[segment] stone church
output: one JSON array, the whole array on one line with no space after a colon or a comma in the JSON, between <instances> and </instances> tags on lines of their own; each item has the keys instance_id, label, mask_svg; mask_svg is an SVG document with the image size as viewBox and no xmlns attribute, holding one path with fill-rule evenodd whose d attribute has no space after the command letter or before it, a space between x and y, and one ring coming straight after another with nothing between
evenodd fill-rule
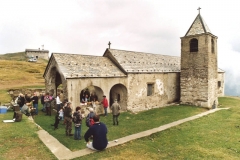
<instances>
[{"instance_id":1,"label":"stone church","mask_svg":"<svg viewBox=\"0 0 240 160\"><path fill-rule=\"evenodd\" d=\"M107 48L102 56L59 53L52 53L45 71L43 75L45 79L46 91L56 95L57 89L61 84L65 98L73 103L73 108L80 105L80 95L81 91L87 88L91 92L95 92L100 102L105 94L111 105L114 99L118 100L123 110L129 110L135 112L165 106L170 103L179 102L182 104L186 104L210 108L214 105L218 105L218 96L223 96L224 92L224 70L218 69L217 58L217 37L213 35L199 13L185 35L181 39L181 57L165 55L113 49Z\"/></svg>"}]
</instances>

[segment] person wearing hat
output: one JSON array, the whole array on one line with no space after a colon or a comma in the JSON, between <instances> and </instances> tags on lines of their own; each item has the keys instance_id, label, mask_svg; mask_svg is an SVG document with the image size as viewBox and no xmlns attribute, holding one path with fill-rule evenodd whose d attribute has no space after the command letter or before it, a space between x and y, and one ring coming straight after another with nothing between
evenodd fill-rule
<instances>
[{"instance_id":1,"label":"person wearing hat","mask_svg":"<svg viewBox=\"0 0 240 160\"><path fill-rule=\"evenodd\" d=\"M103 104L105 114L105 118L107 115L107 111L108 105L108 101L105 95L104 94L103 99L101 103Z\"/></svg>"},{"instance_id":2,"label":"person wearing hat","mask_svg":"<svg viewBox=\"0 0 240 160\"><path fill-rule=\"evenodd\" d=\"M117 101L117 99L115 99L114 102L110 108L112 110L113 120L113 125L116 125L114 124L118 125L119 124L118 117L120 114L120 110L121 108Z\"/></svg>"}]
</instances>

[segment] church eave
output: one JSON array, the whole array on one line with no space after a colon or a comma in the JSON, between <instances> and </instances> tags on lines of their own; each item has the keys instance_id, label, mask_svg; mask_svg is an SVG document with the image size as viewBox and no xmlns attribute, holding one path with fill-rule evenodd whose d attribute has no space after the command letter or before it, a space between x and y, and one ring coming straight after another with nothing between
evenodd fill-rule
<instances>
[{"instance_id":1,"label":"church eave","mask_svg":"<svg viewBox=\"0 0 240 160\"><path fill-rule=\"evenodd\" d=\"M217 39L218 37L209 32L205 32L207 33L203 33L194 35L190 35L182 37L180 37L180 39L184 38L189 37L189 38L203 35L207 35L206 34L211 36Z\"/></svg>"}]
</instances>

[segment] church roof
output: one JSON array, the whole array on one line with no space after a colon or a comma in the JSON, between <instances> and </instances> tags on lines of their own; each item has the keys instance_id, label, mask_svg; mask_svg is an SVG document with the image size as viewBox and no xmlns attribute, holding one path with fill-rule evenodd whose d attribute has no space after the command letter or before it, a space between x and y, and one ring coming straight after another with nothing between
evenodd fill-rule
<instances>
[{"instance_id":1,"label":"church roof","mask_svg":"<svg viewBox=\"0 0 240 160\"><path fill-rule=\"evenodd\" d=\"M198 34L207 33L211 33L211 32L207 25L201 16L200 13L199 13L192 24L189 29L185 35L185 36L189 36Z\"/></svg>"},{"instance_id":2,"label":"church roof","mask_svg":"<svg viewBox=\"0 0 240 160\"><path fill-rule=\"evenodd\" d=\"M46 68L44 75L45 75L51 63L55 60L57 67L62 74L66 78L84 78L84 77L88 78L93 77L93 78L100 77L126 77L128 73L171 73L181 72L180 67L180 57L164 55L139 52L121 50L113 49L107 49L103 56L84 55L76 54L57 53L53 53ZM218 67L218 73L223 73L225 72Z\"/></svg>"},{"instance_id":3,"label":"church roof","mask_svg":"<svg viewBox=\"0 0 240 160\"><path fill-rule=\"evenodd\" d=\"M129 73L146 73L167 72L180 72L180 57L164 55L147 53L141 52L127 51L123 50L111 49L107 49L103 56L109 57L112 61L126 72Z\"/></svg>"},{"instance_id":4,"label":"church roof","mask_svg":"<svg viewBox=\"0 0 240 160\"><path fill-rule=\"evenodd\" d=\"M40 52L49 53L49 51L47 50L33 49L25 49L25 52Z\"/></svg>"},{"instance_id":5,"label":"church roof","mask_svg":"<svg viewBox=\"0 0 240 160\"><path fill-rule=\"evenodd\" d=\"M71 54L57 53L53 53L52 55L58 65L59 69L59 71L61 71L65 78L71 78L90 77L125 77L126 75L106 57L98 56L87 55Z\"/></svg>"}]
</instances>

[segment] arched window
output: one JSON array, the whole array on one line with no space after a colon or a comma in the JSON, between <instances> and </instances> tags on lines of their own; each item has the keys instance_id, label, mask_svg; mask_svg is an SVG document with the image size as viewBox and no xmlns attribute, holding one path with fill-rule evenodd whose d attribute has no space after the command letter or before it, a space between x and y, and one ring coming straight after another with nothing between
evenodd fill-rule
<instances>
[{"instance_id":1,"label":"arched window","mask_svg":"<svg viewBox=\"0 0 240 160\"><path fill-rule=\"evenodd\" d=\"M214 53L214 41L215 40L211 39L211 52Z\"/></svg>"},{"instance_id":2,"label":"arched window","mask_svg":"<svg viewBox=\"0 0 240 160\"><path fill-rule=\"evenodd\" d=\"M195 39L191 39L190 42L190 52L198 52L198 40L194 38Z\"/></svg>"}]
</instances>

